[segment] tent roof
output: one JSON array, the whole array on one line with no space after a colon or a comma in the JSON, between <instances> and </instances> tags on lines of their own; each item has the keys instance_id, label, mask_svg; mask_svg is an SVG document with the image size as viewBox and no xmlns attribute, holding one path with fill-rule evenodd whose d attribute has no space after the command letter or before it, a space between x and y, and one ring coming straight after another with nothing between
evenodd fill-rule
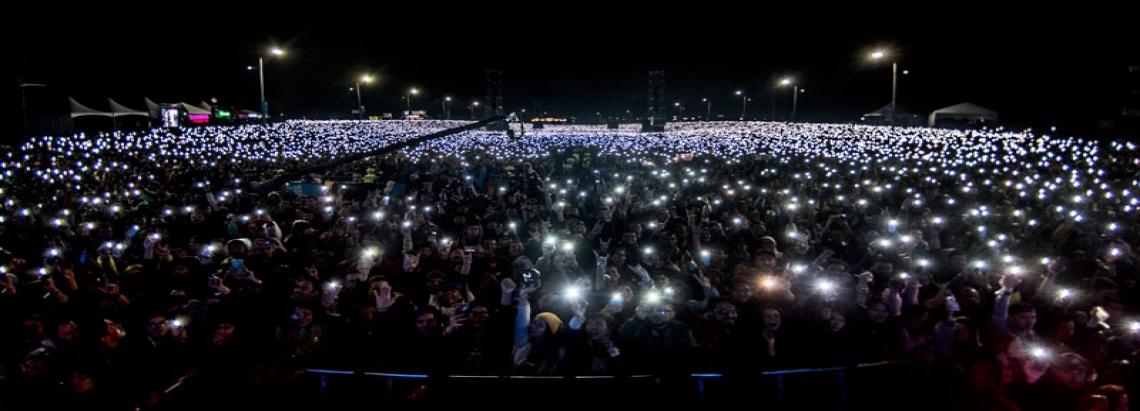
<instances>
[{"instance_id":1,"label":"tent roof","mask_svg":"<svg viewBox=\"0 0 1140 411\"><path fill-rule=\"evenodd\" d=\"M996 111L968 102L964 102L959 104L953 105L936 110L931 114L965 114L988 115L997 115Z\"/></svg>"},{"instance_id":2,"label":"tent roof","mask_svg":"<svg viewBox=\"0 0 1140 411\"><path fill-rule=\"evenodd\" d=\"M886 115L886 111L890 106L890 102L882 107L874 111L864 114L864 116L869 117L881 117ZM903 116L910 115L910 112L901 106L896 106L896 116Z\"/></svg>"},{"instance_id":3,"label":"tent roof","mask_svg":"<svg viewBox=\"0 0 1140 411\"><path fill-rule=\"evenodd\" d=\"M147 104L147 109L152 112L157 112L161 110L161 106L150 99L149 98L145 98L146 106Z\"/></svg>"},{"instance_id":4,"label":"tent roof","mask_svg":"<svg viewBox=\"0 0 1140 411\"><path fill-rule=\"evenodd\" d=\"M129 116L150 116L149 112L145 111L141 111L130 109L126 107L119 104L112 99L108 98L109 104L111 109L112 117Z\"/></svg>"},{"instance_id":5,"label":"tent roof","mask_svg":"<svg viewBox=\"0 0 1140 411\"><path fill-rule=\"evenodd\" d=\"M934 126L941 120L949 120L953 119L985 122L996 122L998 115L996 111L971 103L966 102L936 110L931 113L928 118L928 126Z\"/></svg>"},{"instance_id":6,"label":"tent roof","mask_svg":"<svg viewBox=\"0 0 1140 411\"><path fill-rule=\"evenodd\" d=\"M71 112L70 116L73 118L87 116L101 116L112 117L115 115L111 112L96 110L81 104L71 97L69 97L70 106Z\"/></svg>"},{"instance_id":7,"label":"tent roof","mask_svg":"<svg viewBox=\"0 0 1140 411\"><path fill-rule=\"evenodd\" d=\"M203 114L208 115L212 114L211 111L186 103L179 103L183 110L190 114Z\"/></svg>"}]
</instances>

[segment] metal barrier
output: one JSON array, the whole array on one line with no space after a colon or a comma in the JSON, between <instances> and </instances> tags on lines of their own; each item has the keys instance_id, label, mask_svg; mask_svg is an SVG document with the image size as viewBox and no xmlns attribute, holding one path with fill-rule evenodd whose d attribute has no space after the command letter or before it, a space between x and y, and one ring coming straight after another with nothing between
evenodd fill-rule
<instances>
[{"instance_id":1,"label":"metal barrier","mask_svg":"<svg viewBox=\"0 0 1140 411\"><path fill-rule=\"evenodd\" d=\"M910 361L889 361L842 366L770 370L745 375L701 374L602 376L555 376L425 375L330 369L306 369L283 385L238 388L228 396L240 399L215 402L208 397L219 397L215 386L206 387L194 376L184 376L162 392L162 408L172 410L198 410L207 405L214 409L304 409L308 410L375 409L387 410L542 404L564 407L631 407L646 409L654 407L708 409L746 404L770 410L795 410L810 409L833 410L873 409L877 411L922 409L939 411L952 409L956 386L952 382L953 372L936 364Z\"/></svg>"},{"instance_id":2,"label":"metal barrier","mask_svg":"<svg viewBox=\"0 0 1140 411\"><path fill-rule=\"evenodd\" d=\"M687 374L671 376L638 375L626 376L484 376L456 375L438 376L308 368L305 382L297 386L315 386L315 393L291 393L307 400L312 409L343 409L349 406L360 408L392 409L549 403L556 406L633 407L662 406L673 408L680 406L708 407L741 404L762 404L768 409L816 409L839 410L873 407L877 410L912 409L918 401L928 400L947 387L948 375L943 372L932 372L929 364L904 361L892 361L846 366L772 370L739 376L716 374ZM922 404L925 409L943 409L944 403Z\"/></svg>"}]
</instances>

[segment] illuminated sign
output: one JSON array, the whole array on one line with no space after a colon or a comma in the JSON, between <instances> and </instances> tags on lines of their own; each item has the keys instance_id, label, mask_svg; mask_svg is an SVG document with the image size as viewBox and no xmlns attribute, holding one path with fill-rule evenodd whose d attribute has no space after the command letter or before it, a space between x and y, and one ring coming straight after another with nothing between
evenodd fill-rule
<instances>
[{"instance_id":1,"label":"illuminated sign","mask_svg":"<svg viewBox=\"0 0 1140 411\"><path fill-rule=\"evenodd\" d=\"M161 112L162 126L168 128L179 127L179 110L175 107L162 107Z\"/></svg>"}]
</instances>

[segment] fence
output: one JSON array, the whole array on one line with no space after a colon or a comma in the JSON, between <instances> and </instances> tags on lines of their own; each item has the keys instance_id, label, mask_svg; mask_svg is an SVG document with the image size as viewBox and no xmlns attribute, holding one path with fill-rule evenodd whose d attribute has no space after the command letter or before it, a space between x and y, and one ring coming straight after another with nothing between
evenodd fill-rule
<instances>
[{"instance_id":1,"label":"fence","mask_svg":"<svg viewBox=\"0 0 1140 411\"><path fill-rule=\"evenodd\" d=\"M742 376L711 374L604 376L485 376L457 375L435 376L327 369L308 369L284 386L246 395L234 409L380 410L425 409L495 406L602 407L606 408L629 407L636 409L712 409L724 407L761 406L766 410L849 410L873 408L877 411L915 409L950 410L955 386L952 373L931 363L895 361L832 367L773 370ZM182 400L200 396L181 387L181 382L167 391L166 405L172 410L193 409L201 404L189 405Z\"/></svg>"},{"instance_id":2,"label":"fence","mask_svg":"<svg viewBox=\"0 0 1140 411\"><path fill-rule=\"evenodd\" d=\"M301 396L311 398L312 409L334 410L362 406L367 409L439 408L528 404L564 407L653 407L706 409L744 404L762 405L767 409L810 409L837 410L874 408L878 410L912 409L919 404L926 409L947 409L947 401L930 401L944 395L950 379L946 373L932 370L930 364L907 362L883 362L839 367L774 370L746 376L729 376L718 374L692 374L673 376L472 376L454 375L431 378L427 376L319 369L307 370L308 385L313 391Z\"/></svg>"}]
</instances>

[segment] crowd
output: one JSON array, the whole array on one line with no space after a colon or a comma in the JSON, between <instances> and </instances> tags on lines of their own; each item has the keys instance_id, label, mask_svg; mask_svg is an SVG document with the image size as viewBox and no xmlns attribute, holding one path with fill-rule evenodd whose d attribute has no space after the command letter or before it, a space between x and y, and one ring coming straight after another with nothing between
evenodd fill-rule
<instances>
[{"instance_id":1,"label":"crowd","mask_svg":"<svg viewBox=\"0 0 1140 411\"><path fill-rule=\"evenodd\" d=\"M669 123L663 133L642 133L638 128L570 125L523 126L517 137L480 127L325 168L339 158L371 152L471 122L441 121L307 121L33 138L0 158L0 408L19 410L100 404L116 410L159 407L166 388L180 381L214 408L213 396L233 395L239 408L289 401L306 369L341 369L424 375L682 375L713 373L743 380L771 370L893 361L913 362L944 376L954 396L947 410L1123 410L1135 391L1140 338L1137 310L1140 157L1133 142L1059 138L1025 132L754 122ZM410 397L430 395L430 382Z\"/></svg>"}]
</instances>

